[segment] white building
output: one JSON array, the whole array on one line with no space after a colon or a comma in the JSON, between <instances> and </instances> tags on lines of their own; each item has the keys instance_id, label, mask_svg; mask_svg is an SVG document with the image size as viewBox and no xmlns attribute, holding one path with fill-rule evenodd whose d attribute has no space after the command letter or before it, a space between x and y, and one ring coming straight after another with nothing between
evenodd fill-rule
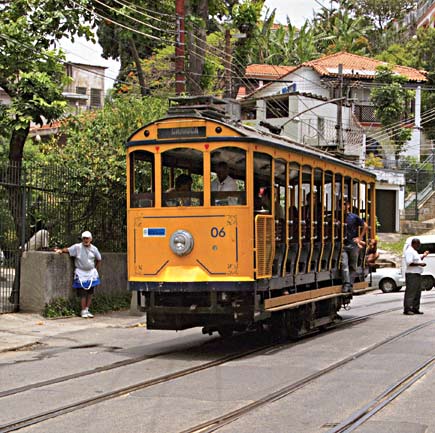
<instances>
[{"instance_id":1,"label":"white building","mask_svg":"<svg viewBox=\"0 0 435 433\"><path fill-rule=\"evenodd\" d=\"M278 79L273 79L241 99L243 117L246 122L262 126L302 143L328 150L343 158L350 159L359 165L364 166L366 154L372 152L383 157L384 167L393 167L395 162L394 149L390 142L389 137L374 114L375 108L370 100L370 94L376 74L376 68L386 63L377 60L344 52L334 54L304 63L285 73ZM382 231L398 231L400 210L404 208L404 175L395 171L387 174L388 169L379 179L377 186L378 196L391 203L391 213L378 214ZM402 155L420 157L420 85L428 80L422 71L407 67L395 66L392 71L407 78L407 87L415 90L415 99L409 108L409 120L402 126L412 128L412 138L407 144ZM256 65L255 72L261 77L261 65Z\"/></svg>"}]
</instances>

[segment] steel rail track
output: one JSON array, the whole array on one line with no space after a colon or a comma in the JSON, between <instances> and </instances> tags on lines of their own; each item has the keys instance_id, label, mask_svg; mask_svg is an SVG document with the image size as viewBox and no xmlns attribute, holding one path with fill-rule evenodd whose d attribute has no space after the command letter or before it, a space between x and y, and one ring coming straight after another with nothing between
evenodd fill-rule
<instances>
[{"instance_id":1,"label":"steel rail track","mask_svg":"<svg viewBox=\"0 0 435 433\"><path fill-rule=\"evenodd\" d=\"M233 411L229 412L225 414L182 431L181 433L210 433L215 431L260 407L281 399L311 383L315 380L385 345L404 337L410 334L433 324L435 320L430 320L386 339L341 360L321 370L265 396L258 400Z\"/></svg>"},{"instance_id":2,"label":"steel rail track","mask_svg":"<svg viewBox=\"0 0 435 433\"><path fill-rule=\"evenodd\" d=\"M389 404L430 371L435 366L435 356L434 355L405 376L389 387L365 406L355 412L348 418L331 429L326 433L349 433L353 431Z\"/></svg>"},{"instance_id":3,"label":"steel rail track","mask_svg":"<svg viewBox=\"0 0 435 433\"><path fill-rule=\"evenodd\" d=\"M198 366L184 369L177 372L168 374L109 392L103 394L99 396L86 399L28 417L10 422L0 426L0 432L5 433L18 430L80 409L122 396L132 392L140 390L162 383L227 363L257 353L264 351L276 346L276 343L265 346L241 353L234 354L223 358L205 363ZM207 422L205 427L218 423L220 427L222 423L221 418L225 419L225 423L231 422L242 414L250 411L259 406L283 397L309 383L315 379L383 345L403 337L435 322L434 320L419 325L387 339L357 353L349 356L343 360L336 363L319 372L305 378L265 397L259 401L219 418L219 421L214 420ZM341 322L337 327L354 324L356 322L363 321L374 315L381 314L381 312L377 312L370 315L360 317ZM202 425L198 428L186 430L186 432L203 431Z\"/></svg>"},{"instance_id":4,"label":"steel rail track","mask_svg":"<svg viewBox=\"0 0 435 433\"><path fill-rule=\"evenodd\" d=\"M92 369L38 382L2 391L0 391L0 399L6 397L26 392L35 389L55 384L66 382L75 379L104 372L138 363L161 356L163 356L180 352L180 350L171 351L171 350L150 355L146 355L109 364ZM344 320L328 326L328 330L333 330L347 325L351 325L365 320L371 317L390 312L401 310L401 307L396 307L372 313L354 318ZM271 345L263 346L255 350L270 349ZM320 332L317 329L307 336ZM241 357L248 355L239 354ZM227 362L225 357L223 362Z\"/></svg>"}]
</instances>

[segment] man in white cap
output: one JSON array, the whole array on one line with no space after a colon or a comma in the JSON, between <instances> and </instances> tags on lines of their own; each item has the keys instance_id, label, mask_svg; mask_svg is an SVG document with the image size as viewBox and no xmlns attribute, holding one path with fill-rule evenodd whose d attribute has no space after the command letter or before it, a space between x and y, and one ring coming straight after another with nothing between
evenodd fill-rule
<instances>
[{"instance_id":1,"label":"man in white cap","mask_svg":"<svg viewBox=\"0 0 435 433\"><path fill-rule=\"evenodd\" d=\"M81 318L90 318L94 317L89 310L91 302L91 298L94 292L94 287L100 284L98 270L101 260L101 255L97 247L92 244L92 234L88 231L84 231L81 236L82 242L73 245L67 248L58 248L54 251L59 254L67 253L74 258L75 267L73 284L72 288L77 289L77 294L81 299Z\"/></svg>"}]
</instances>

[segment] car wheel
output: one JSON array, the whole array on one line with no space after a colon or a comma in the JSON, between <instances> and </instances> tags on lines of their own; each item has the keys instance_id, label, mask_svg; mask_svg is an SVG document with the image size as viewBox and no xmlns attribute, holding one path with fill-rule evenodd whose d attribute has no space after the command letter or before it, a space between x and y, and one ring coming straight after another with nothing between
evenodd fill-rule
<instances>
[{"instance_id":1,"label":"car wheel","mask_svg":"<svg viewBox=\"0 0 435 433\"><path fill-rule=\"evenodd\" d=\"M379 286L380 290L385 293L390 293L396 291L397 291L397 285L393 279L389 278L385 278L380 281Z\"/></svg>"},{"instance_id":2,"label":"car wheel","mask_svg":"<svg viewBox=\"0 0 435 433\"><path fill-rule=\"evenodd\" d=\"M426 291L432 290L434 283L434 278L430 275L426 275L422 277L421 288L421 290L428 290Z\"/></svg>"}]
</instances>

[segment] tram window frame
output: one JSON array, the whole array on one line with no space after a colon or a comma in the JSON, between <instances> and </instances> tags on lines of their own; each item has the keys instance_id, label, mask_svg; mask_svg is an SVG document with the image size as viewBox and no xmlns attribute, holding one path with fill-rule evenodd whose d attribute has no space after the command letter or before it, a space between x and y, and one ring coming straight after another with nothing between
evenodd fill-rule
<instances>
[{"instance_id":1,"label":"tram window frame","mask_svg":"<svg viewBox=\"0 0 435 433\"><path fill-rule=\"evenodd\" d=\"M323 221L324 229L324 240L328 240L328 241L332 239L332 225L334 221L332 208L333 210L333 181L334 179L332 171L325 171L324 175L325 175L323 196L324 210L324 223Z\"/></svg>"},{"instance_id":2,"label":"tram window frame","mask_svg":"<svg viewBox=\"0 0 435 433\"><path fill-rule=\"evenodd\" d=\"M200 150L186 146L187 147L174 147L161 152L161 174L160 178L161 184L161 197L162 207L199 207L203 206L204 188L204 153ZM190 190L177 190L177 180L181 174L185 176L187 181L190 176Z\"/></svg>"},{"instance_id":3,"label":"tram window frame","mask_svg":"<svg viewBox=\"0 0 435 433\"><path fill-rule=\"evenodd\" d=\"M253 164L254 172L254 186L253 190L254 202L254 214L272 214L272 184L273 186L272 177L272 164L273 158L269 154L262 152L254 152ZM269 203L267 203L267 199L269 199Z\"/></svg>"},{"instance_id":4,"label":"tram window frame","mask_svg":"<svg viewBox=\"0 0 435 433\"><path fill-rule=\"evenodd\" d=\"M302 217L301 222L302 232L301 234L303 242L310 243L312 238L312 234L313 218L311 217L312 213L312 203L313 199L312 192L312 185L314 173L314 168L308 165L303 165L301 169L302 171L301 194L302 192Z\"/></svg>"},{"instance_id":5,"label":"tram window frame","mask_svg":"<svg viewBox=\"0 0 435 433\"><path fill-rule=\"evenodd\" d=\"M299 229L301 208L300 189L299 179L301 166L298 163L292 162L289 165L289 201L288 205L289 209L289 216L288 221L289 229L289 243L299 243Z\"/></svg>"},{"instance_id":6,"label":"tram window frame","mask_svg":"<svg viewBox=\"0 0 435 433\"><path fill-rule=\"evenodd\" d=\"M214 149L210 154L210 202L211 206L242 206L246 205L246 177L247 151L242 148L234 146L227 146ZM220 191L215 189L215 185L217 185L219 181L217 173L217 169L220 164L226 164L228 168L228 176L235 181L238 190L230 191L222 190Z\"/></svg>"},{"instance_id":7,"label":"tram window frame","mask_svg":"<svg viewBox=\"0 0 435 433\"><path fill-rule=\"evenodd\" d=\"M155 155L151 152L143 150L136 150L130 153L130 208L151 208L155 207ZM145 167L145 170L149 170L152 174L145 174L143 177L139 176L141 167L139 167L139 161L145 165L149 164L149 167ZM147 179L147 175L149 179L149 183L143 182L143 178Z\"/></svg>"}]
</instances>

